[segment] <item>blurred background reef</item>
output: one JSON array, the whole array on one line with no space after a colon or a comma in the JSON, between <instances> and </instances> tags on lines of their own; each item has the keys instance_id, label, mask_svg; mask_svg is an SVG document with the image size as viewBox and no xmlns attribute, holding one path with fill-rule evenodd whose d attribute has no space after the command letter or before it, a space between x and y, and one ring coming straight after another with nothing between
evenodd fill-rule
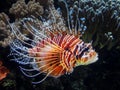
<instances>
[{"instance_id":1,"label":"blurred background reef","mask_svg":"<svg viewBox=\"0 0 120 90\"><path fill-rule=\"evenodd\" d=\"M93 46L98 53L99 55L99 60L95 63L86 66L82 66L75 68L73 73L69 75L64 75L57 79L51 78L46 79L45 81L38 85L32 85L31 83L31 79L28 78L23 75L20 71L17 63L10 61L10 59L8 56L10 52L9 44L15 39L14 35L11 33L10 28L7 22L8 19L11 23L16 23L26 17L28 17L32 15L37 18L41 16L47 19L52 19L49 8L50 6L54 14L58 24L62 27L66 27L67 28L64 24L64 23L67 19L66 18L66 12L63 8L65 4L61 3L61 0L0 0L0 90L54 90L120 90L120 0L79 0L80 6L79 10L80 14L79 16L85 18L85 22L83 22L86 27L87 27L83 34L81 38L86 42L88 42L92 41ZM70 8L77 9L78 1L78 0L66 0L69 10ZM59 6L62 10L62 15L65 21L63 22L59 19L61 19L58 11ZM24 33L28 34L30 33L25 32L21 25L18 24L19 29ZM38 21L39 24L42 21ZM73 12L73 16L75 15Z\"/></svg>"}]
</instances>

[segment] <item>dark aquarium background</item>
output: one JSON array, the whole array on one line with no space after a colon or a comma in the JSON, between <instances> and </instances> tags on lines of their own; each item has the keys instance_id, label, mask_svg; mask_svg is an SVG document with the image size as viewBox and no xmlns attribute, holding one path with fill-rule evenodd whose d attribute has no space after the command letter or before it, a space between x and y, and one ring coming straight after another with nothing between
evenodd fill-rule
<instances>
[{"instance_id":1,"label":"dark aquarium background","mask_svg":"<svg viewBox=\"0 0 120 90\"><path fill-rule=\"evenodd\" d=\"M84 17L85 19L86 20L82 23L87 27L83 34L81 38L86 42L91 42L92 40L92 44L95 49L98 53L99 55L99 59L98 61L94 63L89 65L76 67L74 70L74 72L69 75L64 75L56 79L51 77L49 77L43 82L37 85L33 85L32 83L32 79L28 78L22 74L22 73L19 69L19 64L9 59L13 57L9 57L10 51L10 43L14 41L15 38L13 34L11 33L9 25L7 24L7 20L8 20L12 23L18 22L19 21L26 17L28 17L32 15L38 18L41 16L47 19L51 19L48 8L51 7L54 12L56 12L59 7L62 11L62 15L64 19L64 22L66 22L66 10L64 9L65 5L60 1L62 0L0 0L0 64L0 77L0 90L120 90L120 0L66 0L69 9L72 8L76 10L77 9L78 1L80 2L79 6L79 10L80 14L79 17ZM54 13L56 15L56 19L59 23L59 17ZM22 32L28 34L30 34L23 30ZM76 15L74 11L73 16ZM3 79L1 78L4 77Z\"/></svg>"}]
</instances>

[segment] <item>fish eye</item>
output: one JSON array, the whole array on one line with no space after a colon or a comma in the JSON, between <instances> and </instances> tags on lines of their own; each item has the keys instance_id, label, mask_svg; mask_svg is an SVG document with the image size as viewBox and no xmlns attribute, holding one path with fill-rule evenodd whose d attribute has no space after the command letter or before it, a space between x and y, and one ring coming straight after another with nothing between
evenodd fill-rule
<instances>
[{"instance_id":1,"label":"fish eye","mask_svg":"<svg viewBox=\"0 0 120 90\"><path fill-rule=\"evenodd\" d=\"M89 50L89 47L86 47L83 51L85 52Z\"/></svg>"}]
</instances>

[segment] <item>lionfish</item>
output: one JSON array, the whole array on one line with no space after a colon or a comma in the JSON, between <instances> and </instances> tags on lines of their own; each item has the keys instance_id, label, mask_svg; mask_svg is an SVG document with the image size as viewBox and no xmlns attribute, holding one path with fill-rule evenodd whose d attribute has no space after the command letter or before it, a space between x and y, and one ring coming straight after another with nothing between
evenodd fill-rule
<instances>
[{"instance_id":1,"label":"lionfish","mask_svg":"<svg viewBox=\"0 0 120 90\"><path fill-rule=\"evenodd\" d=\"M25 76L33 78L38 77L40 76L38 75L44 74L44 77L41 79L37 81L34 81L31 83L36 84L43 82L49 76L57 78L61 76L61 75L68 74L72 73L75 67L82 65L87 65L97 61L98 59L98 55L96 51L92 48L92 44L90 43L85 43L80 37L82 34L82 30L83 32L85 28L86 30L86 26L84 26L82 22L84 22L85 18L79 17L80 15L79 6L76 12L72 7L69 11L66 1L62 0L60 1L63 2L66 8L67 14L67 21L66 19L67 25L65 26L69 28L62 28L56 23L56 19L54 13L53 13L51 8L49 8L53 17L53 20L46 20L41 17L40 19L36 19L35 17L24 18L21 22L23 26L25 31L23 31L31 34L31 37L28 36L22 33L15 23L9 23L12 32L16 37L16 39L12 42L10 46L11 50L11 55L15 58L11 59L21 64L20 69ZM35 23L38 21L36 20L41 20L41 24L39 24L35 25ZM63 20L65 19L60 19Z\"/></svg>"}]
</instances>

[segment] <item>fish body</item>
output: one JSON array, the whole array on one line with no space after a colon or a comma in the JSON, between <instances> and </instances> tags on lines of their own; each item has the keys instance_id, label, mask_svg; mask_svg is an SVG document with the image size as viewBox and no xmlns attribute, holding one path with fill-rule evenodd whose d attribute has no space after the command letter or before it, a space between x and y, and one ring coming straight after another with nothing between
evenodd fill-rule
<instances>
[{"instance_id":1,"label":"fish body","mask_svg":"<svg viewBox=\"0 0 120 90\"><path fill-rule=\"evenodd\" d=\"M35 58L35 62L42 62L37 64L37 67L41 67L40 70L41 71L48 74L49 72L50 74L50 76L57 77L58 77L64 74L68 74L73 72L74 67L82 65L86 65L96 61L97 59L97 54L92 48L91 44L89 43L85 43L80 39L76 36L67 34L66 32L64 32L55 34L50 33L49 37L50 35L49 39L43 39L41 42L37 43L37 44L34 48L30 48L28 52L29 52L30 56L34 57Z\"/></svg>"},{"instance_id":2,"label":"fish body","mask_svg":"<svg viewBox=\"0 0 120 90\"><path fill-rule=\"evenodd\" d=\"M50 76L55 78L60 77L60 76L65 74L69 74L73 72L75 67L82 65L87 65L97 61L98 59L98 55L96 51L92 48L92 44L90 43L86 43L81 39L80 38L82 31L83 31L87 28L82 24L86 21L79 21L82 20L86 20L82 18L79 18L79 12L77 12L72 9L71 8L72 12L67 10L69 9L68 8L66 2L63 0L61 1L65 4L67 12L67 24L65 27L64 25L62 26L63 28L58 24L57 23L52 10L50 8L51 15L53 15L53 20L41 21L33 17L31 19L30 17L26 18L25 18L19 22L24 30L25 33L25 34L22 32L23 30L20 30L16 23L9 23L10 27L11 27L11 31L16 37L16 39L10 44L11 52L10 56L14 57L10 60L13 60L20 64L20 69L24 75L28 77L33 78L40 76L42 74L46 75L45 76L45 77L37 81L33 81L32 83L37 84L43 82L46 78ZM60 23L64 22L62 18ZM77 17L72 17L72 15L74 15ZM77 13L75 14L71 14L75 12ZM40 23L37 23L37 21L40 21ZM30 35L30 37L28 36L26 35ZM74 19L76 20L71 20Z\"/></svg>"},{"instance_id":3,"label":"fish body","mask_svg":"<svg viewBox=\"0 0 120 90\"><path fill-rule=\"evenodd\" d=\"M45 29L47 33L38 32L38 30L32 27L34 26L26 24L24 25L29 25L26 27L29 27L31 33L32 33L34 29L35 33L32 34L37 37L33 39L33 40L24 36L24 38L33 42L35 43L31 43L31 44L23 40L18 37L15 31L13 31L17 38L11 45L11 55L15 58L11 59L21 64L26 66L30 66L32 69L22 67L21 65L20 68L24 75L25 75L28 77L36 77L42 73L46 75L43 79L37 82L32 82L35 84L39 83L43 81L49 76L54 77L56 78L62 76L60 75L68 74L72 73L75 67L82 65L87 65L92 63L98 60L98 55L96 51L92 48L92 44L90 43L86 43L81 39L78 36L78 35L67 33L67 29L66 31L52 31L52 32L46 29ZM12 30L17 30L15 25L12 26ZM38 71L38 73L34 74L30 74L28 73L33 73L34 71ZM38 33L40 34L35 34ZM17 32L19 32L18 30ZM31 47L28 47L29 46Z\"/></svg>"}]
</instances>

